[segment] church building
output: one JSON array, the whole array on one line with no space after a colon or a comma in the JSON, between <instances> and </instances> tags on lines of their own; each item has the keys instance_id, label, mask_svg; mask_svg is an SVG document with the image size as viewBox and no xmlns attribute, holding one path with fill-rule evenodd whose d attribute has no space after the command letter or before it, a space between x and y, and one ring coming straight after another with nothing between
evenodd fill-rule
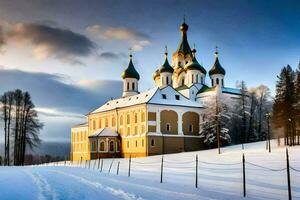
<instances>
[{"instance_id":1,"label":"church building","mask_svg":"<svg viewBox=\"0 0 300 200\"><path fill-rule=\"evenodd\" d=\"M167 49L166 50L163 63L154 73L153 77L155 84L155 88L142 92L139 91L139 84L140 76L134 66L132 53L130 54L128 67L122 72L123 86L123 93L122 97L108 101L103 105L87 114L87 122L71 128L71 160L84 160L113 157L142 157L147 156L200 150L204 148L203 140L200 136L201 129L201 125L205 119L205 109L214 98L231 105L238 100L241 94L239 89L225 87L225 69L220 65L217 49L215 53L215 61L208 73L210 80L210 87L205 81L207 70L196 60L196 49L191 49L187 37L188 26L185 22L180 26L181 36L181 40L177 49L172 55L172 61L169 65Z\"/></svg>"}]
</instances>

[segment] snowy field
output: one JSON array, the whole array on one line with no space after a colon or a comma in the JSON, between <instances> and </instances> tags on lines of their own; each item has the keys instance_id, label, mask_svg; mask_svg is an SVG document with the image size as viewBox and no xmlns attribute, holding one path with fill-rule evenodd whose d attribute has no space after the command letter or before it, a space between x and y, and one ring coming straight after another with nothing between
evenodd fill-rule
<instances>
[{"instance_id":1,"label":"snowy field","mask_svg":"<svg viewBox=\"0 0 300 200\"><path fill-rule=\"evenodd\" d=\"M145 158L132 158L130 176L128 176L129 159L104 159L103 164L97 160L79 163L62 162L57 166L38 166L16 167L0 167L0 199L31 199L81 199L128 199L178 199L183 200L204 199L288 199L286 162L285 153L285 148L274 148L277 144L273 141L273 150L271 154L266 151L264 142L244 145L246 150L241 151L241 145L222 148L222 155L217 155L217 150L212 150L164 155L162 183L160 184L161 156L156 156ZM291 181L293 199L300 199L300 147L289 148ZM244 151L246 162L246 198L243 198L242 155ZM196 155L198 155L198 188L195 187L196 181ZM117 176L117 167L119 163L119 172Z\"/></svg>"}]
</instances>

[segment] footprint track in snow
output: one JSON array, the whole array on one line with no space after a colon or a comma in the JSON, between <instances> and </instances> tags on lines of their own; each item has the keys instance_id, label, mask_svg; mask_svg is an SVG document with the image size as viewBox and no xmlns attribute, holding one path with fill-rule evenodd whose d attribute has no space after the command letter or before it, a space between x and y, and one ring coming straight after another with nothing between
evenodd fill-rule
<instances>
[{"instance_id":1,"label":"footprint track in snow","mask_svg":"<svg viewBox=\"0 0 300 200\"><path fill-rule=\"evenodd\" d=\"M124 190L113 188L114 187L105 186L99 182L91 181L82 177L71 174L66 173L59 171L53 170L52 172L58 173L68 177L70 177L86 185L91 186L97 189L100 189L109 193L111 193L110 194L125 200L144 200L143 198L131 193L125 192Z\"/></svg>"},{"instance_id":2,"label":"footprint track in snow","mask_svg":"<svg viewBox=\"0 0 300 200\"><path fill-rule=\"evenodd\" d=\"M31 172L26 170L25 173L27 173L32 179L36 185L38 189L38 200L58 200L57 195L57 194L49 184L45 178L43 176L36 172Z\"/></svg>"}]
</instances>

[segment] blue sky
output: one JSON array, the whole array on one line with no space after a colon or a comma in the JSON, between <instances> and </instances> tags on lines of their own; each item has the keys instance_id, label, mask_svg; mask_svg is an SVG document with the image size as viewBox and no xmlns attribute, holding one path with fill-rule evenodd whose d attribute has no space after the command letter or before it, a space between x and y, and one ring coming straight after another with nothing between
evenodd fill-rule
<instances>
[{"instance_id":1,"label":"blue sky","mask_svg":"<svg viewBox=\"0 0 300 200\"><path fill-rule=\"evenodd\" d=\"M42 133L42 137L47 140L69 140L69 127L73 124L84 120L79 114L85 114L111 97L117 97L121 92L120 74L127 67L129 47L134 49L134 63L141 76L140 89L144 90L153 87L152 73L163 63L164 46L167 45L170 53L174 52L180 40L179 26L182 22L183 15L186 14L186 21L189 26L188 37L191 46L195 43L197 50L197 59L208 71L214 62L214 47L218 45L220 62L226 70L225 85L234 87L237 80L245 80L249 88L261 84L267 85L274 91L276 76L284 65L290 64L295 69L300 61L300 1L244 1L240 0L208 1L199 0L195 1L172 0L158 1L115 0L107 1L80 1L76 0L54 1L20 1L12 0L8 1L0 0L0 74L2 78L0 88L1 92L18 87L30 91L46 125Z\"/></svg>"}]
</instances>

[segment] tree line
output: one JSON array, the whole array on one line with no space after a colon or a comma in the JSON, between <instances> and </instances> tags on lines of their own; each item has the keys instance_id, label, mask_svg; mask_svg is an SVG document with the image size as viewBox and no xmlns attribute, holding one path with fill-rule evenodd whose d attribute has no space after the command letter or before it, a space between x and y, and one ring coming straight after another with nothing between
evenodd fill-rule
<instances>
[{"instance_id":1,"label":"tree line","mask_svg":"<svg viewBox=\"0 0 300 200\"><path fill-rule=\"evenodd\" d=\"M270 90L266 85L261 85L251 88L247 88L245 81L241 81L236 83L240 94L230 99L231 102L224 102L219 95L213 96L211 100L207 104L205 112L205 116L206 116L202 125L200 136L204 138L204 142L208 148L213 148L218 146L218 142L222 146L233 144L241 144L245 143L265 140L267 136L267 121L266 114L271 112L273 102L270 94Z\"/></svg>"},{"instance_id":2,"label":"tree line","mask_svg":"<svg viewBox=\"0 0 300 200\"><path fill-rule=\"evenodd\" d=\"M6 92L0 97L1 109L1 113L0 115L4 129L4 157L3 161L4 165L24 165L26 148L32 148L39 145L41 141L39 137L39 132L43 127L43 123L40 122L38 118L37 112L31 98L30 94L19 89L15 90Z\"/></svg>"},{"instance_id":3,"label":"tree line","mask_svg":"<svg viewBox=\"0 0 300 200\"><path fill-rule=\"evenodd\" d=\"M275 128L281 128L283 132L283 135L285 139L285 145L294 145L299 144L300 118L300 62L298 68L294 71L290 65L288 65L282 68L280 73L277 77L278 79L276 85L276 94L274 102L273 109L272 122Z\"/></svg>"}]
</instances>

